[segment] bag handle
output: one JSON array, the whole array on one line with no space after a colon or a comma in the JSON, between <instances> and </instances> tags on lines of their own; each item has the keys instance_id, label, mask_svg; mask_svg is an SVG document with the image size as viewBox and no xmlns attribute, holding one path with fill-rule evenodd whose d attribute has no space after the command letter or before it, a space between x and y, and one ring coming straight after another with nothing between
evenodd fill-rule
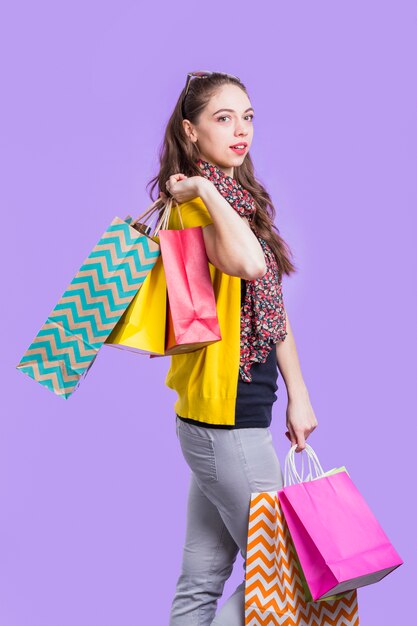
<instances>
[{"instance_id":1,"label":"bag handle","mask_svg":"<svg viewBox=\"0 0 417 626\"><path fill-rule=\"evenodd\" d=\"M301 462L302 460L301 477L297 471L295 461L295 451L298 444L293 445L286 456L284 470L284 486L289 486L287 485L313 480L312 464L315 470L315 477L318 478L324 475L324 471L320 463L316 454L311 446L306 443L305 446L309 468L309 472L306 478L304 478L304 464L303 449L301 452Z\"/></svg>"},{"instance_id":2,"label":"bag handle","mask_svg":"<svg viewBox=\"0 0 417 626\"><path fill-rule=\"evenodd\" d=\"M178 209L182 230L184 227L181 212L178 203L174 197L170 195L166 202L160 197L159 197L140 215L132 221L131 226L134 227L141 219L144 224L143 218L145 217L149 218L153 214L159 211L163 206L163 211L156 224L154 232L152 236L156 236L157 234L162 228L167 229L173 202ZM145 233L149 236L150 236L150 233Z\"/></svg>"},{"instance_id":3,"label":"bag handle","mask_svg":"<svg viewBox=\"0 0 417 626\"><path fill-rule=\"evenodd\" d=\"M295 451L297 447L297 444L291 447L285 460L285 473L284 482L285 486L291 484L307 481L313 479L313 475L311 463L313 463L317 478L325 474L313 449L306 443L306 450L309 468L309 473L305 479L304 476L304 459L303 455L301 456L302 464L301 477L298 473L295 464Z\"/></svg>"},{"instance_id":4,"label":"bag handle","mask_svg":"<svg viewBox=\"0 0 417 626\"><path fill-rule=\"evenodd\" d=\"M159 197L141 214L135 219L133 220L132 224L134 224L145 217L145 216L149 216L160 208L160 206L163 201L161 197Z\"/></svg>"}]
</instances>

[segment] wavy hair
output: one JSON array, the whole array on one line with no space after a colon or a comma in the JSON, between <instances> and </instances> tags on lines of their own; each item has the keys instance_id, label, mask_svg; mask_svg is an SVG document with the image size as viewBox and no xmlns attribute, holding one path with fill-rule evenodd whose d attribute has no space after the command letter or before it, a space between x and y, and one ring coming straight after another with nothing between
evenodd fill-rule
<instances>
[{"instance_id":1,"label":"wavy hair","mask_svg":"<svg viewBox=\"0 0 417 626\"><path fill-rule=\"evenodd\" d=\"M235 84L247 94L245 86L238 79L219 72L214 72L203 79L192 79L185 98L185 86L181 93L166 126L163 142L159 151L160 171L146 185L147 190L151 185L150 197L153 202L157 199L152 196L155 187L158 187L158 196L161 191L168 196L170 195L165 186L166 182L173 173L182 173L188 177L202 175L201 170L196 163L199 155L197 146L188 138L182 123L183 119L187 119L194 124L198 124L199 116L219 88L225 84ZM274 223L276 211L269 194L264 187L255 177L253 163L249 152L241 165L234 167L234 179L253 195L256 207L255 215L252 225L256 233L267 241L273 251L277 261L279 275L285 274L289 275L297 270L291 259L292 254L287 244L280 235L279 230Z\"/></svg>"}]
</instances>

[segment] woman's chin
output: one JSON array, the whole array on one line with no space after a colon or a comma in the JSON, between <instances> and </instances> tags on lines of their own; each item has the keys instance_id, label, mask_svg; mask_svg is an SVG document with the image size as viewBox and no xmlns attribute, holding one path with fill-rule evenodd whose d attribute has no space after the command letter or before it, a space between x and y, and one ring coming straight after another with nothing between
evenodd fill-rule
<instances>
[{"instance_id":1,"label":"woman's chin","mask_svg":"<svg viewBox=\"0 0 417 626\"><path fill-rule=\"evenodd\" d=\"M235 166L235 167L240 165L244 162L247 152L243 155L233 154L228 158L228 166L231 167Z\"/></svg>"},{"instance_id":2,"label":"woman's chin","mask_svg":"<svg viewBox=\"0 0 417 626\"><path fill-rule=\"evenodd\" d=\"M239 165L243 163L248 153L248 151L246 151L245 154L241 155L234 155L235 157L235 162L236 166L238 163Z\"/></svg>"}]
</instances>

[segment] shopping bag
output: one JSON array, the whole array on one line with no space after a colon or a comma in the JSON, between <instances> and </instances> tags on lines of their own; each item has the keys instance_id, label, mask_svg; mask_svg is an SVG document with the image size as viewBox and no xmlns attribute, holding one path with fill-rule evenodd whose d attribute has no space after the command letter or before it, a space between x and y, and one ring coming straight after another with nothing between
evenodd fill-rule
<instances>
[{"instance_id":1,"label":"shopping bag","mask_svg":"<svg viewBox=\"0 0 417 626\"><path fill-rule=\"evenodd\" d=\"M67 399L73 394L91 367L103 343L145 281L147 276L160 256L160 245L144 232L144 224L132 225L131 216L123 220L116 216L84 262L41 328L16 367L60 397ZM162 200L158 198L139 219L160 210Z\"/></svg>"},{"instance_id":2,"label":"shopping bag","mask_svg":"<svg viewBox=\"0 0 417 626\"><path fill-rule=\"evenodd\" d=\"M357 626L359 622L357 590L339 594L337 598L314 602L305 600L301 573L295 551L276 491L251 493L248 529L245 580L245 626L319 626L326 624L328 626Z\"/></svg>"},{"instance_id":3,"label":"shopping bag","mask_svg":"<svg viewBox=\"0 0 417 626\"><path fill-rule=\"evenodd\" d=\"M123 315L106 340L105 344L119 349L131 351L148 356L152 354L164 354L167 299L166 282L161 255L145 280L141 289L134 297Z\"/></svg>"},{"instance_id":4,"label":"shopping bag","mask_svg":"<svg viewBox=\"0 0 417 626\"><path fill-rule=\"evenodd\" d=\"M144 282L143 286L131 303L107 339L106 344L134 351L151 357L172 355L197 350L221 339L213 287L211 279L201 226L176 230L167 228L169 221L169 213L158 230L158 241L161 247L161 256Z\"/></svg>"},{"instance_id":5,"label":"shopping bag","mask_svg":"<svg viewBox=\"0 0 417 626\"><path fill-rule=\"evenodd\" d=\"M301 476L298 472L295 465L294 451L297 446L294 446L286 456L284 468L284 486L295 484L302 482L305 480L314 480L318 477L313 474L317 473L317 466L322 471L321 467L316 456L312 455L307 455L309 470L309 474L304 478L304 455L301 455ZM294 552L297 563L302 584L304 591L304 597L306 601L312 601L313 598L299 560L298 555L294 545ZM323 475L330 475L342 471L347 471L345 466L334 468L324 473ZM325 598L319 598L315 601L329 600L340 597L340 593L338 594L326 595Z\"/></svg>"},{"instance_id":6,"label":"shopping bag","mask_svg":"<svg viewBox=\"0 0 417 626\"><path fill-rule=\"evenodd\" d=\"M284 481L284 487L277 494L309 589L314 600L361 587L377 582L399 567L403 562L386 535L364 499L353 483L347 471L336 471L326 476L311 446L307 444L305 450L309 458L314 460L315 479L310 472L307 480L288 485ZM295 454L296 444L290 449L286 460Z\"/></svg>"},{"instance_id":7,"label":"shopping bag","mask_svg":"<svg viewBox=\"0 0 417 626\"><path fill-rule=\"evenodd\" d=\"M169 305L168 314L168 330L166 346L166 353L173 354L193 351L222 339L217 314L215 297L208 264L208 260L201 226L176 230L159 230L162 261L165 269Z\"/></svg>"}]
</instances>

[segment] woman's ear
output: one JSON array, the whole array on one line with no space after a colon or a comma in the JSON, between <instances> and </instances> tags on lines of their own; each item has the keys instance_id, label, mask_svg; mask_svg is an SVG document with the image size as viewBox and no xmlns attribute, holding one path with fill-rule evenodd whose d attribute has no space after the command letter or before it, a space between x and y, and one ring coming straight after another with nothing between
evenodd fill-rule
<instances>
[{"instance_id":1,"label":"woman's ear","mask_svg":"<svg viewBox=\"0 0 417 626\"><path fill-rule=\"evenodd\" d=\"M186 134L188 139L194 143L197 139L197 136L195 131L192 126L192 125L189 120L183 120L182 122L185 133Z\"/></svg>"}]
</instances>

